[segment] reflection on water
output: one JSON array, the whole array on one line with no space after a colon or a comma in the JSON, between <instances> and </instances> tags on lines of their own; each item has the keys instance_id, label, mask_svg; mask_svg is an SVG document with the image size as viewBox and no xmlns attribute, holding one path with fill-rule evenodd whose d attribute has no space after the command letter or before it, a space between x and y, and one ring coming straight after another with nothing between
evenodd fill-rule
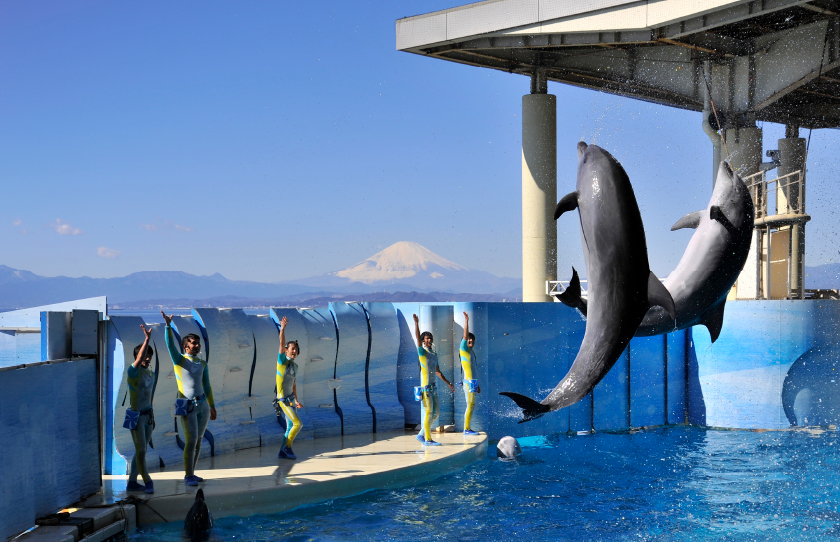
<instances>
[{"instance_id":1,"label":"reflection on water","mask_svg":"<svg viewBox=\"0 0 840 542\"><path fill-rule=\"evenodd\" d=\"M599 434L573 437L561 436L526 440L520 461L483 460L458 473L414 487L398 490L382 490L347 499L333 500L280 515L219 519L213 540L310 540L385 539L413 541L434 539L625 540L820 540L840 536L838 432L830 431L760 432L703 430L683 426L628 434ZM136 541L180 540L178 524L148 527L132 536ZM212 481L205 490L212 493Z\"/></svg>"}]
</instances>

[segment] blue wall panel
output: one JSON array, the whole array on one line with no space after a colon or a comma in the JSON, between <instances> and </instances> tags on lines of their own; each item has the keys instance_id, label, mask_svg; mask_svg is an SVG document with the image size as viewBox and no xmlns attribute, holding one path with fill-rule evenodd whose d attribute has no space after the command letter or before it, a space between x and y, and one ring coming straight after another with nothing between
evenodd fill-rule
<instances>
[{"instance_id":1,"label":"blue wall panel","mask_svg":"<svg viewBox=\"0 0 840 542\"><path fill-rule=\"evenodd\" d=\"M280 336L278 334L280 320L284 315L289 319L286 328L286 341L298 341L298 347L300 351L295 361L298 365L297 378L297 390L298 400L303 407L297 412L302 426L295 440L312 439L316 432L309 415L317 406L312 405L309 398L306 394L307 371L309 370L310 346L309 336L306 330L306 322L300 312L296 309L271 309L271 321L275 332L270 346L266 347L270 353L272 346L275 352L271 360L271 370L261 369L259 375L266 375L270 381L260 384L265 391L259 393L263 395L267 394L275 398L277 394L277 356L280 352L279 347ZM254 375L254 389L257 389L257 374L255 370ZM280 421L285 433L286 421L283 417ZM258 355L258 359L265 359L268 366L268 353L265 358ZM271 392L267 392L270 386Z\"/></svg>"},{"instance_id":2,"label":"blue wall panel","mask_svg":"<svg viewBox=\"0 0 840 542\"><path fill-rule=\"evenodd\" d=\"M99 489L98 442L96 435L96 408L95 361L88 359L40 365L25 368L0 371L0 429L3 435L3 445L0 452L4 475L0 476L0 538L4 539L32 526L36 518L52 513L79 500L83 493L95 492ZM50 400L33 400L33 390L38 390L38 397L46 397Z\"/></svg>"},{"instance_id":3,"label":"blue wall panel","mask_svg":"<svg viewBox=\"0 0 840 542\"><path fill-rule=\"evenodd\" d=\"M335 373L339 386L336 390L337 404L342 413L343 423L343 434L373 433L373 413L368 401L365 381L369 340L368 320L363 307L357 303L338 302L329 304L338 328L338 352Z\"/></svg>"},{"instance_id":4,"label":"blue wall panel","mask_svg":"<svg viewBox=\"0 0 840 542\"><path fill-rule=\"evenodd\" d=\"M419 361L417 353L417 347L414 337L414 324L412 315L419 312L419 305L403 303L395 305L400 332L400 340L397 367L397 386L398 398L403 407L406 425L415 425L420 424L420 403L414 399L413 387L420 385L419 372Z\"/></svg>"},{"instance_id":5,"label":"blue wall panel","mask_svg":"<svg viewBox=\"0 0 840 542\"><path fill-rule=\"evenodd\" d=\"M635 427L662 425L666 423L665 398L666 392L665 347L667 339L663 334L649 337L634 337L629 344L631 408L630 415L631 425Z\"/></svg>"},{"instance_id":6,"label":"blue wall panel","mask_svg":"<svg viewBox=\"0 0 840 542\"><path fill-rule=\"evenodd\" d=\"M400 326L394 306L390 303L364 303L370 325L371 343L367 371L367 387L369 400L375 411L376 432L396 431L404 429L405 417L403 407L399 401L397 389L397 366L400 344Z\"/></svg>"},{"instance_id":7,"label":"blue wall panel","mask_svg":"<svg viewBox=\"0 0 840 542\"><path fill-rule=\"evenodd\" d=\"M686 423L685 413L687 406L686 397L687 359L686 361L688 331L682 330L667 335L667 414L668 418L667 423L672 424Z\"/></svg>"},{"instance_id":8,"label":"blue wall panel","mask_svg":"<svg viewBox=\"0 0 840 542\"><path fill-rule=\"evenodd\" d=\"M626 348L611 370L593 391L593 424L595 430L618 430L630 427L630 365L629 350Z\"/></svg>"},{"instance_id":9,"label":"blue wall panel","mask_svg":"<svg viewBox=\"0 0 840 542\"><path fill-rule=\"evenodd\" d=\"M303 403L312 422L315 438L341 436L341 420L336 410L334 390L329 386L330 380L334 379L337 348L336 330L332 314L327 308L302 309L301 314L304 319L308 340L308 354L304 384L306 403ZM282 316L279 310L273 309L278 316Z\"/></svg>"},{"instance_id":10,"label":"blue wall panel","mask_svg":"<svg viewBox=\"0 0 840 542\"><path fill-rule=\"evenodd\" d=\"M198 322L206 333L208 346L207 359L218 418L208 426L213 435L216 454L223 454L235 450L259 447L259 433L246 402L254 356L254 348L253 337L247 317L241 309L219 309L197 308L193 312Z\"/></svg>"},{"instance_id":11,"label":"blue wall panel","mask_svg":"<svg viewBox=\"0 0 840 542\"><path fill-rule=\"evenodd\" d=\"M419 313L421 333L428 330L433 334L434 348L438 357L438 365L441 371L451 383L454 378L454 365L455 361L453 340L454 336L453 319L453 307L449 305L431 305L421 304ZM439 427L454 424L454 394L445 383L437 375L430 375L430 382L436 383L440 409L440 417L434 426Z\"/></svg>"}]
</instances>

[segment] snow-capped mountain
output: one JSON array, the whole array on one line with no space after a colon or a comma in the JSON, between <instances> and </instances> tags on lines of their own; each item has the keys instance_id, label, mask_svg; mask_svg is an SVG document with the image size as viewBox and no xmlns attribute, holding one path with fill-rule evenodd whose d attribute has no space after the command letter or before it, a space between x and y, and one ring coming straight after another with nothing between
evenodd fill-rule
<instances>
[{"instance_id":1,"label":"snow-capped mountain","mask_svg":"<svg viewBox=\"0 0 840 542\"><path fill-rule=\"evenodd\" d=\"M501 277L482 271L472 270L451 261L414 242L402 241L390 246L357 264L342 270L322 275L294 281L294 283L320 287L326 287L354 292L377 291L419 290L470 293L508 293L521 287L521 280Z\"/></svg>"}]
</instances>

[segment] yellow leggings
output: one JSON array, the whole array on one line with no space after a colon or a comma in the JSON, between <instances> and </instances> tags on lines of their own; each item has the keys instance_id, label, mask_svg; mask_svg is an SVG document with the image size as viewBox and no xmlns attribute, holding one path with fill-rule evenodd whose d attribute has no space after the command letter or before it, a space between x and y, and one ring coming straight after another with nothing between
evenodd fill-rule
<instances>
[{"instance_id":1,"label":"yellow leggings","mask_svg":"<svg viewBox=\"0 0 840 542\"><path fill-rule=\"evenodd\" d=\"M292 444L302 425L300 420L296 413L295 407L280 400L279 404L285 415L286 421L285 446L291 447Z\"/></svg>"},{"instance_id":2,"label":"yellow leggings","mask_svg":"<svg viewBox=\"0 0 840 542\"><path fill-rule=\"evenodd\" d=\"M467 405L465 413L464 422L464 430L471 430L471 417L473 412L475 400L475 393L469 392L466 383L464 383L464 388L466 403Z\"/></svg>"},{"instance_id":3,"label":"yellow leggings","mask_svg":"<svg viewBox=\"0 0 840 542\"><path fill-rule=\"evenodd\" d=\"M437 393L434 391L423 393L423 399L421 405L421 413L422 427L421 431L423 432L425 440L432 440L431 435L431 429L433 422L439 418L439 403Z\"/></svg>"}]
</instances>

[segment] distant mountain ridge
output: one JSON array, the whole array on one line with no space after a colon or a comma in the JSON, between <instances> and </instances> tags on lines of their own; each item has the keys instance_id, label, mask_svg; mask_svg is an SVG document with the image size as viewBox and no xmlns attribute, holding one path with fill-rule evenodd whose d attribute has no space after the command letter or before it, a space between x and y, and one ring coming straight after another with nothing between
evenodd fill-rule
<instances>
[{"instance_id":1,"label":"distant mountain ridge","mask_svg":"<svg viewBox=\"0 0 840 542\"><path fill-rule=\"evenodd\" d=\"M199 276L179 271L144 271L117 278L63 277L42 277L31 272L0 265L0 309L15 309L105 295L111 304L122 305L148 301L157 303L233 298L255 302L259 300L280 300L302 295L308 299L321 297L400 292L470 294L498 294L504 298L520 298L521 279L500 278L484 271L474 271L450 261L415 243L400 242L347 269L310 278L274 283L229 280L220 274Z\"/></svg>"}]
</instances>

